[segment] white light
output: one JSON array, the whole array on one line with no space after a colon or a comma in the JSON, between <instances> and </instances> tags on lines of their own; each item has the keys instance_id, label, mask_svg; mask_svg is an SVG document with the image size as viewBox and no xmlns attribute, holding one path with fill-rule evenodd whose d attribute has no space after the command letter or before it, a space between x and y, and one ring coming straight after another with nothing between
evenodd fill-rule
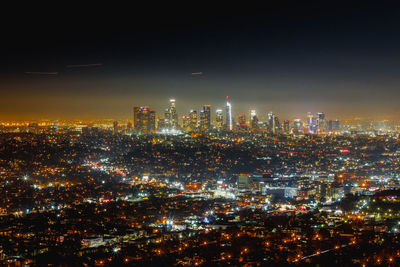
<instances>
[{"instance_id":1,"label":"white light","mask_svg":"<svg viewBox=\"0 0 400 267\"><path fill-rule=\"evenodd\" d=\"M232 109L231 104L228 100L227 102L228 111L229 119L229 129L231 130L233 129L232 125L233 127L232 122Z\"/></svg>"}]
</instances>

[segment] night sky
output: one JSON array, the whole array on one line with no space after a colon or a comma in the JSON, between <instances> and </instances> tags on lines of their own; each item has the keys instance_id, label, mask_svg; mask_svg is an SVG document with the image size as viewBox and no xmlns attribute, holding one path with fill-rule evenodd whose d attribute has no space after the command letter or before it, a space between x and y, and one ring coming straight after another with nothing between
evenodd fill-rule
<instances>
[{"instance_id":1,"label":"night sky","mask_svg":"<svg viewBox=\"0 0 400 267\"><path fill-rule=\"evenodd\" d=\"M167 107L169 98L176 98L179 116L193 108L198 109L204 104L211 104L213 111L224 106L225 95L230 95L235 114L249 113L249 109L256 108L262 119L271 110L281 118L292 119L305 116L307 112L325 112L328 118L372 117L377 118L400 119L399 101L400 97L400 9L364 3L358 6L318 4L306 1L297 1L303 4L245 8L238 7L235 11L218 9L201 2L189 2L184 11L172 6L135 7L129 8L120 7L102 11L82 10L78 7L56 8L50 12L42 10L11 11L1 19L0 82L0 120L17 119L88 119L92 118L131 119L133 105L149 105L160 114ZM200 71L203 75L192 75Z\"/></svg>"}]
</instances>

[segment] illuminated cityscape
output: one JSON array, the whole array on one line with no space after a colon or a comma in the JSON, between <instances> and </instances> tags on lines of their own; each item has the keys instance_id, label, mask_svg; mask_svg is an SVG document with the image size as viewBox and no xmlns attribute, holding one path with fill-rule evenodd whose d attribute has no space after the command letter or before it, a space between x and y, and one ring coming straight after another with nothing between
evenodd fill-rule
<instances>
[{"instance_id":1,"label":"illuminated cityscape","mask_svg":"<svg viewBox=\"0 0 400 267\"><path fill-rule=\"evenodd\" d=\"M311 2L286 6L272 5L266 9L232 12L211 12L209 7L186 13L163 9L129 10L127 17L118 10L116 20L98 13L52 18L38 12L23 28L5 29L0 73L0 266L364 266L400 266L400 156L399 65L398 10L365 4L343 7Z\"/></svg>"}]
</instances>

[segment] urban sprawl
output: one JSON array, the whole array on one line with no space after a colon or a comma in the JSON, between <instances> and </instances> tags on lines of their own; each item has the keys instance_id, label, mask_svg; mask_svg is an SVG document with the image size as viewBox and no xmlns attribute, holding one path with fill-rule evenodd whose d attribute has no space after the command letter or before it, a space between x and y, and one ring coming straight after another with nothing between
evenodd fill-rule
<instances>
[{"instance_id":1,"label":"urban sprawl","mask_svg":"<svg viewBox=\"0 0 400 267\"><path fill-rule=\"evenodd\" d=\"M25 122L17 121L0 122L0 265L21 266L269 266L279 264L298 266L308 265L367 266L392 266L400 264L400 122L384 120L345 120L331 119L323 113L307 113L302 119L282 120L271 111L261 116L255 109L237 116L228 97L224 108L213 111L211 105L204 105L200 111L191 110L184 116L178 116L175 99L170 100L164 113L160 117L148 106L133 107L133 120L126 121L104 120L83 121L43 120Z\"/></svg>"}]
</instances>

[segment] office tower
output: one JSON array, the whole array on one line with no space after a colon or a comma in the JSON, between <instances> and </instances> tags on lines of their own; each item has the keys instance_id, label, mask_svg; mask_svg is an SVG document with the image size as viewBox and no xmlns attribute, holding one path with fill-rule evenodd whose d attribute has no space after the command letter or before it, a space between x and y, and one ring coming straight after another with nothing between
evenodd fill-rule
<instances>
[{"instance_id":1,"label":"office tower","mask_svg":"<svg viewBox=\"0 0 400 267\"><path fill-rule=\"evenodd\" d=\"M226 106L226 126L227 130L232 131L233 129L233 123L232 112L232 108L231 104L228 99L229 99L229 96L227 96L226 99L227 99Z\"/></svg>"},{"instance_id":2,"label":"office tower","mask_svg":"<svg viewBox=\"0 0 400 267\"><path fill-rule=\"evenodd\" d=\"M211 126L211 105L203 105L203 108L200 113L200 126L201 130L206 131L210 130Z\"/></svg>"},{"instance_id":3,"label":"office tower","mask_svg":"<svg viewBox=\"0 0 400 267\"><path fill-rule=\"evenodd\" d=\"M149 118L148 128L147 132L150 133L154 133L156 129L156 112L152 110L151 109L148 116Z\"/></svg>"},{"instance_id":4,"label":"office tower","mask_svg":"<svg viewBox=\"0 0 400 267\"><path fill-rule=\"evenodd\" d=\"M312 134L314 133L315 129L314 118L312 114L310 113L312 112L308 112L307 115L307 125L306 123L308 130L308 132Z\"/></svg>"},{"instance_id":5,"label":"office tower","mask_svg":"<svg viewBox=\"0 0 400 267\"><path fill-rule=\"evenodd\" d=\"M155 132L155 130L156 122L155 124L156 119L155 115L155 111L152 111L149 107L145 106L141 107L134 107L134 128L137 133L146 134Z\"/></svg>"},{"instance_id":6,"label":"office tower","mask_svg":"<svg viewBox=\"0 0 400 267\"><path fill-rule=\"evenodd\" d=\"M221 109L217 109L216 112L216 127L218 131L221 131L223 128L223 110Z\"/></svg>"},{"instance_id":7,"label":"office tower","mask_svg":"<svg viewBox=\"0 0 400 267\"><path fill-rule=\"evenodd\" d=\"M250 125L251 123L251 121L254 116L256 116L256 110L252 109L250 110L249 123Z\"/></svg>"},{"instance_id":8,"label":"office tower","mask_svg":"<svg viewBox=\"0 0 400 267\"><path fill-rule=\"evenodd\" d=\"M197 128L198 123L197 112L196 110L190 110L189 114L190 124L190 131L195 131Z\"/></svg>"},{"instance_id":9,"label":"office tower","mask_svg":"<svg viewBox=\"0 0 400 267\"><path fill-rule=\"evenodd\" d=\"M283 125L284 134L285 133L287 134L290 133L290 124L289 120L284 120Z\"/></svg>"},{"instance_id":10,"label":"office tower","mask_svg":"<svg viewBox=\"0 0 400 267\"><path fill-rule=\"evenodd\" d=\"M179 125L178 119L178 115L176 110L176 106L175 99L170 99L169 116L170 121L170 125L172 129L178 129L178 123Z\"/></svg>"},{"instance_id":11,"label":"office tower","mask_svg":"<svg viewBox=\"0 0 400 267\"><path fill-rule=\"evenodd\" d=\"M160 131L161 131L168 128L168 125L165 118L166 117L162 118L158 117L157 120L157 130Z\"/></svg>"},{"instance_id":12,"label":"office tower","mask_svg":"<svg viewBox=\"0 0 400 267\"><path fill-rule=\"evenodd\" d=\"M240 127L241 126L246 126L246 118L245 114L240 114L239 117L238 122Z\"/></svg>"},{"instance_id":13,"label":"office tower","mask_svg":"<svg viewBox=\"0 0 400 267\"><path fill-rule=\"evenodd\" d=\"M319 113L317 113L317 120L318 132L320 133L325 131L326 129L325 114L321 112Z\"/></svg>"},{"instance_id":14,"label":"office tower","mask_svg":"<svg viewBox=\"0 0 400 267\"><path fill-rule=\"evenodd\" d=\"M274 118L273 128L273 132L274 134L278 133L280 129L280 124L279 119L276 115Z\"/></svg>"},{"instance_id":15,"label":"office tower","mask_svg":"<svg viewBox=\"0 0 400 267\"><path fill-rule=\"evenodd\" d=\"M191 123L190 116L183 116L182 119L182 127L184 131L192 131L191 127Z\"/></svg>"},{"instance_id":16,"label":"office tower","mask_svg":"<svg viewBox=\"0 0 400 267\"><path fill-rule=\"evenodd\" d=\"M258 118L256 114L256 110L250 110L250 125L252 129L258 129Z\"/></svg>"},{"instance_id":17,"label":"office tower","mask_svg":"<svg viewBox=\"0 0 400 267\"><path fill-rule=\"evenodd\" d=\"M238 118L238 121L237 130L242 131L247 131L248 127L248 126L246 122L246 115L244 114L240 114Z\"/></svg>"},{"instance_id":18,"label":"office tower","mask_svg":"<svg viewBox=\"0 0 400 267\"><path fill-rule=\"evenodd\" d=\"M248 174L241 174L238 176L237 183L238 189L245 190L249 189L250 187L250 175Z\"/></svg>"},{"instance_id":19,"label":"office tower","mask_svg":"<svg viewBox=\"0 0 400 267\"><path fill-rule=\"evenodd\" d=\"M275 115L271 112L269 112L267 116L268 118L268 130L271 132L275 131L274 130L274 124L275 120L274 119Z\"/></svg>"},{"instance_id":20,"label":"office tower","mask_svg":"<svg viewBox=\"0 0 400 267\"><path fill-rule=\"evenodd\" d=\"M340 130L340 125L339 120L334 120L333 123L333 131L337 132L338 131Z\"/></svg>"},{"instance_id":21,"label":"office tower","mask_svg":"<svg viewBox=\"0 0 400 267\"><path fill-rule=\"evenodd\" d=\"M294 132L297 133L303 132L303 121L302 123L301 119L295 119L293 124Z\"/></svg>"},{"instance_id":22,"label":"office tower","mask_svg":"<svg viewBox=\"0 0 400 267\"><path fill-rule=\"evenodd\" d=\"M172 119L171 118L171 114L169 108L167 108L166 110L165 108L164 115L164 119L162 124L163 126L163 128L170 128Z\"/></svg>"},{"instance_id":23,"label":"office tower","mask_svg":"<svg viewBox=\"0 0 400 267\"><path fill-rule=\"evenodd\" d=\"M326 127L327 132L332 132L333 130L333 121L331 120L327 120Z\"/></svg>"}]
</instances>

